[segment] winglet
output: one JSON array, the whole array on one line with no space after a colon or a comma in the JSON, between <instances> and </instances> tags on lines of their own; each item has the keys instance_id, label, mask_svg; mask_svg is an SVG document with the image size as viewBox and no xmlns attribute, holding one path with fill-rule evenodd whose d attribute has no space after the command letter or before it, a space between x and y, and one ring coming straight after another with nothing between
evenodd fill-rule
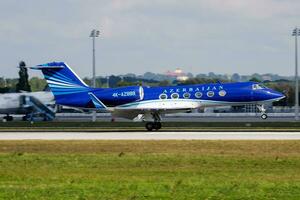
<instances>
[{"instance_id":1,"label":"winglet","mask_svg":"<svg viewBox=\"0 0 300 200\"><path fill-rule=\"evenodd\" d=\"M107 108L95 95L91 92L88 93L96 109L107 109Z\"/></svg>"}]
</instances>

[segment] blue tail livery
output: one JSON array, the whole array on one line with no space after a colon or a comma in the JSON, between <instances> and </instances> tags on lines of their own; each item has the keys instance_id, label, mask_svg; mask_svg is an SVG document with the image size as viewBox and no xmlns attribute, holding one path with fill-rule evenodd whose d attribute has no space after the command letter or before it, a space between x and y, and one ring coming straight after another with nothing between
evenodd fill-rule
<instances>
[{"instance_id":1,"label":"blue tail livery","mask_svg":"<svg viewBox=\"0 0 300 200\"><path fill-rule=\"evenodd\" d=\"M85 109L105 110L111 112L113 116L134 119L138 118L147 122L145 125L147 130L157 130L161 128L161 115L168 113L185 112L202 107L229 105L235 105L256 104L261 113L261 118L266 120L267 116L264 108L264 104L280 100L285 97L283 94L266 87L260 83L252 82L222 83L199 84L179 86L152 87L142 86L133 86L114 88L91 88L82 81L68 65L63 62L53 62L32 67L32 69L36 69L41 70L55 98L57 104Z\"/></svg>"},{"instance_id":2,"label":"blue tail livery","mask_svg":"<svg viewBox=\"0 0 300 200\"><path fill-rule=\"evenodd\" d=\"M54 62L40 65L31 68L34 69L40 69L42 72L47 82L49 87L54 95L57 104L65 105L66 103L71 106L77 107L82 105L87 108L96 108L96 106L93 102L93 100L88 93L93 90L89 86L84 83L68 65L63 62Z\"/></svg>"}]
</instances>

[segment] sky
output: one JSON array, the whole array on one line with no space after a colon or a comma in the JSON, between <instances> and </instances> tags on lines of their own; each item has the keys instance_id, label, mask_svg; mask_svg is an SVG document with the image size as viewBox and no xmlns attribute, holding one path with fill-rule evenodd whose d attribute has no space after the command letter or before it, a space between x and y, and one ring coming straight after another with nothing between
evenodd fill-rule
<instances>
[{"instance_id":1,"label":"sky","mask_svg":"<svg viewBox=\"0 0 300 200\"><path fill-rule=\"evenodd\" d=\"M236 72L242 74L265 73L272 73L282 75L294 75L294 39L291 35L292 30L298 25L300 26L300 0L152 0L37 0L0 0L0 77L17 77L18 70L17 66L19 61L23 60L30 66L55 61L65 61L81 77L92 76L92 41L89 36L92 29L97 29L101 32L100 37L96 39L96 75L101 76L131 73L142 74L148 71L156 73L161 73L179 68L194 74L213 72L220 74L231 74ZM35 71L30 71L31 76L41 75Z\"/></svg>"}]
</instances>

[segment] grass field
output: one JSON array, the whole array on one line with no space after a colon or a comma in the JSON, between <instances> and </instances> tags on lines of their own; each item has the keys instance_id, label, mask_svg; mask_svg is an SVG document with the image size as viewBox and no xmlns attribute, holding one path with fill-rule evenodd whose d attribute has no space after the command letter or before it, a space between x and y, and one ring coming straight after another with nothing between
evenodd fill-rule
<instances>
[{"instance_id":1,"label":"grass field","mask_svg":"<svg viewBox=\"0 0 300 200\"><path fill-rule=\"evenodd\" d=\"M0 122L0 131L45 131L43 130L52 131L70 131L68 132L77 131L120 131L145 131L144 123L140 122L84 122L36 122L32 124L29 122L18 122L5 122L7 123ZM300 131L300 122L271 122L265 121L267 122L162 122L163 128L159 131L183 131L181 130L190 131Z\"/></svg>"},{"instance_id":2,"label":"grass field","mask_svg":"<svg viewBox=\"0 0 300 200\"><path fill-rule=\"evenodd\" d=\"M300 199L300 141L0 141L0 199L156 199L274 199Z\"/></svg>"}]
</instances>

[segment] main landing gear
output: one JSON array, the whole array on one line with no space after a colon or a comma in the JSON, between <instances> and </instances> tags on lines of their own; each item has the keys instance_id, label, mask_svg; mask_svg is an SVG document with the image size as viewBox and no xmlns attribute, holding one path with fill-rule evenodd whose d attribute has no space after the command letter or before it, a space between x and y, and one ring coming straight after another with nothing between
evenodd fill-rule
<instances>
[{"instance_id":1,"label":"main landing gear","mask_svg":"<svg viewBox=\"0 0 300 200\"><path fill-rule=\"evenodd\" d=\"M11 116L7 114L7 115L3 117L3 121L13 121L13 116Z\"/></svg>"},{"instance_id":2,"label":"main landing gear","mask_svg":"<svg viewBox=\"0 0 300 200\"><path fill-rule=\"evenodd\" d=\"M268 116L266 113L266 108L265 110L264 105L257 105L257 107L261 113L261 119L265 120L269 117Z\"/></svg>"},{"instance_id":3,"label":"main landing gear","mask_svg":"<svg viewBox=\"0 0 300 200\"><path fill-rule=\"evenodd\" d=\"M149 113L151 114L147 113L149 114L144 114L143 118L145 122L146 121L149 121L145 124L145 128L149 131L157 130L161 129L162 125L160 121L161 121L161 117L160 117L159 113ZM152 122L149 122L150 121Z\"/></svg>"},{"instance_id":4,"label":"main landing gear","mask_svg":"<svg viewBox=\"0 0 300 200\"><path fill-rule=\"evenodd\" d=\"M161 122L147 122L145 125L146 129L149 131L157 130L161 129L161 126L162 128Z\"/></svg>"}]
</instances>

